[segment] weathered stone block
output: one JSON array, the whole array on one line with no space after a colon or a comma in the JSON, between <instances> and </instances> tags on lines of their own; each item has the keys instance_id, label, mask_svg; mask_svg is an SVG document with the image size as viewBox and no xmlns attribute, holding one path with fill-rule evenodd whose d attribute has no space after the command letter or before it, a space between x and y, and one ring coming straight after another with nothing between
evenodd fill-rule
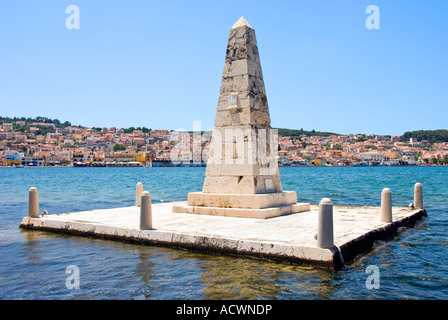
<instances>
[{"instance_id":1,"label":"weathered stone block","mask_svg":"<svg viewBox=\"0 0 448 320\"><path fill-rule=\"evenodd\" d=\"M292 191L287 192L260 194L220 194L196 192L196 193L188 193L188 205L191 206L215 207L230 208L240 208L259 209L283 206L292 205L297 203L297 197L296 192Z\"/></svg>"}]
</instances>

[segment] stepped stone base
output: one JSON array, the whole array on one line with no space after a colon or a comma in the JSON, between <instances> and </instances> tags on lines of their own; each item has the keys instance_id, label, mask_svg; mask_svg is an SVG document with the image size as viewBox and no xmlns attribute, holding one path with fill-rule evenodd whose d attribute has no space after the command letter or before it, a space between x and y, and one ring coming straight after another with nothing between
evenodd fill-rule
<instances>
[{"instance_id":1,"label":"stepped stone base","mask_svg":"<svg viewBox=\"0 0 448 320\"><path fill-rule=\"evenodd\" d=\"M281 206L291 205L297 203L297 195L295 191L285 191L283 192L255 194L235 194L215 193L193 192L189 193L187 202L189 206L219 207L222 208L237 208L260 209Z\"/></svg>"},{"instance_id":2,"label":"stepped stone base","mask_svg":"<svg viewBox=\"0 0 448 320\"><path fill-rule=\"evenodd\" d=\"M286 191L285 192L261 194L229 194L207 193L197 192L188 194L188 200L187 205L177 205L172 208L172 213L182 213L201 214L233 217L254 218L265 219L288 214L310 211L310 203L297 203L297 196L295 191Z\"/></svg>"}]
</instances>

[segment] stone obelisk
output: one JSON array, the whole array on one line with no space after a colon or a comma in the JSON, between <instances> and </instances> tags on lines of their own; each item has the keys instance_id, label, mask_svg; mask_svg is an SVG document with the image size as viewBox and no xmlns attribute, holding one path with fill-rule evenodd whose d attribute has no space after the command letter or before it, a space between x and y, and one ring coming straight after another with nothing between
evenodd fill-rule
<instances>
[{"instance_id":1,"label":"stone obelisk","mask_svg":"<svg viewBox=\"0 0 448 320\"><path fill-rule=\"evenodd\" d=\"M276 155L276 146L273 131L271 127L269 111L256 39L254 30L242 16L230 30L215 122L202 192L189 193L187 206L174 206L172 212L179 212L257 218L266 218L309 210L309 204L297 203L296 192L282 190Z\"/></svg>"}]
</instances>

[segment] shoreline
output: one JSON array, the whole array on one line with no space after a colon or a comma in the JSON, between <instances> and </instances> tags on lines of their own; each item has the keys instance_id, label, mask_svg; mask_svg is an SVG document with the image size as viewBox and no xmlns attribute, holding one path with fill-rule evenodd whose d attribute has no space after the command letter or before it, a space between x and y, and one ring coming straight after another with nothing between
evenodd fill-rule
<instances>
[{"instance_id":1,"label":"shoreline","mask_svg":"<svg viewBox=\"0 0 448 320\"><path fill-rule=\"evenodd\" d=\"M0 166L0 168L207 168L204 166L191 166L187 165L179 166L126 166L125 165L121 166L116 165L108 166L109 165L101 166L78 166L69 165L65 166ZM447 163L444 165L362 165L340 166L289 166L279 165L279 168L358 168L389 167L442 167L448 167Z\"/></svg>"}]
</instances>

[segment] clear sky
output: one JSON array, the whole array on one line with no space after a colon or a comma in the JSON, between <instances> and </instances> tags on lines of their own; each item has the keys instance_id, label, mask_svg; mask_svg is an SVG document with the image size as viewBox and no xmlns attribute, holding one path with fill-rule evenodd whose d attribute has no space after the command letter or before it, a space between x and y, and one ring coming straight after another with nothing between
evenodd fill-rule
<instances>
[{"instance_id":1,"label":"clear sky","mask_svg":"<svg viewBox=\"0 0 448 320\"><path fill-rule=\"evenodd\" d=\"M242 16L255 28L273 127L337 132L344 134L355 133L402 135L405 131L424 129L448 129L448 1L390 0L302 0L240 0L172 1L32 0L0 0L0 116L23 117L43 116L71 122L75 125L122 128L143 126L154 129L193 129L193 121L201 121L203 130L213 127L228 37L231 26ZM66 26L66 7L73 4L79 7L80 28L69 30ZM379 9L380 29L366 29L366 7L375 4Z\"/></svg>"}]
</instances>

